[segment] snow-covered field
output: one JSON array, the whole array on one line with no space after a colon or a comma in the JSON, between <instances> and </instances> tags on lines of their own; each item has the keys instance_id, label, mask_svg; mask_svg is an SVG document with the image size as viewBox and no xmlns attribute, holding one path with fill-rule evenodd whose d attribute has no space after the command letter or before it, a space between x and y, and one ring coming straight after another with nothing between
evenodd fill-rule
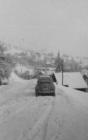
<instances>
[{"instance_id":1,"label":"snow-covered field","mask_svg":"<svg viewBox=\"0 0 88 140\"><path fill-rule=\"evenodd\" d=\"M35 97L35 90L36 80L25 81L25 80L21 82L20 80L11 80L13 81L9 85L2 87L0 87L0 140L88 140L88 94L65 87L63 87L60 85L55 85L56 87L56 97L47 97L49 96L43 97Z\"/></svg>"}]
</instances>

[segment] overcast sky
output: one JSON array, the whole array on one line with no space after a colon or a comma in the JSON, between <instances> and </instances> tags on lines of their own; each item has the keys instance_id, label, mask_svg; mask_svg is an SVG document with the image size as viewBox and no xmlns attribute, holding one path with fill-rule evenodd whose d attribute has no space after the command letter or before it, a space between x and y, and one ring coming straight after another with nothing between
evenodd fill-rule
<instances>
[{"instance_id":1,"label":"overcast sky","mask_svg":"<svg viewBox=\"0 0 88 140\"><path fill-rule=\"evenodd\" d=\"M5 42L10 43L13 45L18 45L26 48L30 48L41 50L41 49L45 50L49 50L55 52L56 54L58 50L60 50L62 54L63 53L69 54L75 56L88 56L88 0L0 0L0 40Z\"/></svg>"}]
</instances>

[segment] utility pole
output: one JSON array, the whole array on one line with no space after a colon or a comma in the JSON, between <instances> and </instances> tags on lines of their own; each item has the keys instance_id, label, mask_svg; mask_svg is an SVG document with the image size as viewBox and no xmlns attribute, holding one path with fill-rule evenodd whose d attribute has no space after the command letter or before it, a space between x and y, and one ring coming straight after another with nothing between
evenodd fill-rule
<instances>
[{"instance_id":1,"label":"utility pole","mask_svg":"<svg viewBox=\"0 0 88 140\"><path fill-rule=\"evenodd\" d=\"M62 67L62 87L64 84L64 69L63 58L62 60L62 65L61 63Z\"/></svg>"}]
</instances>

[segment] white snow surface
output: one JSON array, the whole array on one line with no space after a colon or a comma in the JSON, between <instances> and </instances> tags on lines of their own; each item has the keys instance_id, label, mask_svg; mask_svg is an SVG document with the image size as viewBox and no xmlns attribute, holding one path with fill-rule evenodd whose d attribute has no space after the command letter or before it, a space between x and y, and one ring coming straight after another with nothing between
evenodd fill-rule
<instances>
[{"instance_id":1,"label":"white snow surface","mask_svg":"<svg viewBox=\"0 0 88 140\"><path fill-rule=\"evenodd\" d=\"M36 80L29 80L31 81L19 82L14 82L9 85L0 88L0 140L88 140L88 94L86 93L77 91L67 87L63 87L60 85L55 85L56 87L56 97L52 97L48 96L44 97L35 97L35 90Z\"/></svg>"},{"instance_id":2,"label":"white snow surface","mask_svg":"<svg viewBox=\"0 0 88 140\"><path fill-rule=\"evenodd\" d=\"M19 77L14 73L16 72L12 72L10 76L9 81L11 83L15 81L20 82L24 82L25 80Z\"/></svg>"},{"instance_id":3,"label":"white snow surface","mask_svg":"<svg viewBox=\"0 0 88 140\"><path fill-rule=\"evenodd\" d=\"M64 72L63 75L63 83L64 85L68 85L73 88L87 88L87 85L82 76L80 72ZM60 85L62 84L62 73L56 73L56 76Z\"/></svg>"}]
</instances>

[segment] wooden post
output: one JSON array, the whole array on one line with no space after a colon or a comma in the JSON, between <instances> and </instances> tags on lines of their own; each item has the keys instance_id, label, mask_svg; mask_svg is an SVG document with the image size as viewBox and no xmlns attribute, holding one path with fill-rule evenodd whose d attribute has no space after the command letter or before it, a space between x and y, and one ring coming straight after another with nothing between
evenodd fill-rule
<instances>
[{"instance_id":1,"label":"wooden post","mask_svg":"<svg viewBox=\"0 0 88 140\"><path fill-rule=\"evenodd\" d=\"M62 86L64 85L64 68L63 67L64 67L63 63L63 59L62 61Z\"/></svg>"}]
</instances>

